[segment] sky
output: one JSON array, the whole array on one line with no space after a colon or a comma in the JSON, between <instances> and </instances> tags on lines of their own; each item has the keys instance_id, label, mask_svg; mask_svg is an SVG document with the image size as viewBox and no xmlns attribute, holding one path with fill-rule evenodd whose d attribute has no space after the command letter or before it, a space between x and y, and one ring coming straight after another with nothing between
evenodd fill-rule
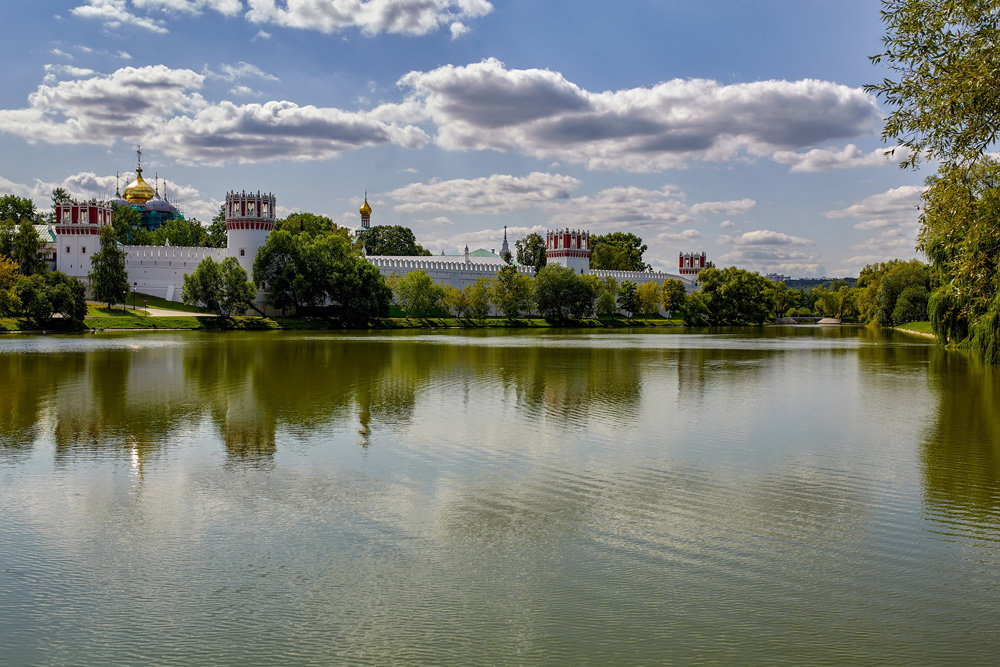
<instances>
[{"instance_id":1,"label":"sky","mask_svg":"<svg viewBox=\"0 0 1000 667\"><path fill-rule=\"evenodd\" d=\"M109 198L133 178L140 144L144 171L186 216L209 222L230 189L275 193L279 215L308 210L355 229L366 191L374 224L406 225L432 254L460 254L463 247L499 249L505 226L511 243L531 232L570 227L597 233L634 232L649 246L645 258L655 269L675 271L679 252L705 252L715 264L796 277L853 276L867 263L916 256L917 206L928 167L903 171L879 135L887 109L862 87L886 75L868 60L881 49L882 26L875 0L596 0L72 0L5 4L0 95L0 193L31 197L45 211L56 185L81 198Z\"/></svg>"}]
</instances>

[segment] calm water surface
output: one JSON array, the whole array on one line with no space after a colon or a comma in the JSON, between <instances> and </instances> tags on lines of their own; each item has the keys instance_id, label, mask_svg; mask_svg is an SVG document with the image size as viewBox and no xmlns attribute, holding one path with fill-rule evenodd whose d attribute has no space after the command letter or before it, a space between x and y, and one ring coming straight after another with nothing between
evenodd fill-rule
<instances>
[{"instance_id":1,"label":"calm water surface","mask_svg":"<svg viewBox=\"0 0 1000 667\"><path fill-rule=\"evenodd\" d=\"M629 332L286 334L162 334L0 338L0 664L295 663L372 664L656 664L661 663L996 664L1000 642L1000 373L916 338L852 329L795 327L697 333Z\"/></svg>"}]
</instances>

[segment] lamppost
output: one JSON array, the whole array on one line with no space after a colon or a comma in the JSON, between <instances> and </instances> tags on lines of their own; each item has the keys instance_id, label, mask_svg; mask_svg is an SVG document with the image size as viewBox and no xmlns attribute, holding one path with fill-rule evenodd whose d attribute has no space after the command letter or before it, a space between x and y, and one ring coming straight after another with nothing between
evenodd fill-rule
<instances>
[{"instance_id":1,"label":"lamppost","mask_svg":"<svg viewBox=\"0 0 1000 667\"><path fill-rule=\"evenodd\" d=\"M137 281L133 283L132 297L133 295L133 311L137 310L136 309L136 301L135 294L137 286Z\"/></svg>"}]
</instances>

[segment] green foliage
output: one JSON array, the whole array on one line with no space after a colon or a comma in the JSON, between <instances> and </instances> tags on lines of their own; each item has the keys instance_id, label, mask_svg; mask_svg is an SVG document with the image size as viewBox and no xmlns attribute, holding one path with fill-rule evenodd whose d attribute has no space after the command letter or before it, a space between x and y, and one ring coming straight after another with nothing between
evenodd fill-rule
<instances>
[{"instance_id":1,"label":"green foliage","mask_svg":"<svg viewBox=\"0 0 1000 667\"><path fill-rule=\"evenodd\" d=\"M294 235L305 233L312 237L330 233L336 233L348 238L350 230L338 227L330 218L306 212L295 212L276 222L275 229L283 229Z\"/></svg>"},{"instance_id":2,"label":"green foliage","mask_svg":"<svg viewBox=\"0 0 1000 667\"><path fill-rule=\"evenodd\" d=\"M660 294L661 304L664 310L671 314L682 312L687 300L687 292L684 283L677 279L668 279L663 283Z\"/></svg>"},{"instance_id":3,"label":"green foliage","mask_svg":"<svg viewBox=\"0 0 1000 667\"><path fill-rule=\"evenodd\" d=\"M444 306L445 287L434 282L424 270L416 270L408 273L397 280L395 286L396 302L408 317L425 318Z\"/></svg>"},{"instance_id":4,"label":"green foliage","mask_svg":"<svg viewBox=\"0 0 1000 667\"><path fill-rule=\"evenodd\" d=\"M661 297L660 287L657 283L649 281L638 285L637 296L639 303L639 312L642 316L647 317L658 314Z\"/></svg>"},{"instance_id":5,"label":"green foliage","mask_svg":"<svg viewBox=\"0 0 1000 667\"><path fill-rule=\"evenodd\" d=\"M218 212L213 218L207 229L209 247L223 248L227 246L228 239L225 218L225 204L221 204Z\"/></svg>"},{"instance_id":6,"label":"green foliage","mask_svg":"<svg viewBox=\"0 0 1000 667\"><path fill-rule=\"evenodd\" d=\"M252 306L256 293L256 288L248 279L245 271L235 258L229 257L218 263L209 257L202 260L192 274L185 275L182 290L182 300L186 303L206 306L220 315L233 313L241 314Z\"/></svg>"},{"instance_id":7,"label":"green foliage","mask_svg":"<svg viewBox=\"0 0 1000 667\"><path fill-rule=\"evenodd\" d=\"M915 166L920 159L938 160L945 164L966 164L976 161L997 138L997 124L1000 117L1000 89L996 85L1000 62L1000 24L995 0L883 0L881 15L887 31L883 41L885 51L871 58L874 63L886 65L891 74L879 83L866 86L867 91L876 93L891 111L882 132L883 139L896 141L911 150L903 166Z\"/></svg>"},{"instance_id":8,"label":"green foliage","mask_svg":"<svg viewBox=\"0 0 1000 667\"><path fill-rule=\"evenodd\" d=\"M894 325L917 321L926 321L928 317L928 291L925 285L910 285L902 289L897 298L891 317Z\"/></svg>"},{"instance_id":9,"label":"green foliage","mask_svg":"<svg viewBox=\"0 0 1000 667\"><path fill-rule=\"evenodd\" d=\"M569 319L581 319L588 316L593 310L595 300L597 296L593 281L575 273L572 269L554 264L544 266L532 280L532 295L538 311L545 319L559 321Z\"/></svg>"},{"instance_id":10,"label":"green foliage","mask_svg":"<svg viewBox=\"0 0 1000 667\"><path fill-rule=\"evenodd\" d=\"M490 299L500 313L504 314L509 320L515 319L530 308L532 289L531 280L527 275L520 273L513 266L504 266L499 271L496 278L492 283L490 293Z\"/></svg>"},{"instance_id":11,"label":"green foliage","mask_svg":"<svg viewBox=\"0 0 1000 667\"><path fill-rule=\"evenodd\" d=\"M519 264L526 266L533 266L537 274L546 264L546 243L544 238L538 233L532 233L525 237L525 238L515 241L516 259Z\"/></svg>"},{"instance_id":12,"label":"green foliage","mask_svg":"<svg viewBox=\"0 0 1000 667\"><path fill-rule=\"evenodd\" d=\"M21 308L20 312L22 316L37 322L51 318L54 311L52 303L49 297L47 286L44 277L39 274L19 276L15 284L15 293Z\"/></svg>"},{"instance_id":13,"label":"green foliage","mask_svg":"<svg viewBox=\"0 0 1000 667\"><path fill-rule=\"evenodd\" d=\"M101 230L100 241L100 250L91 257L91 263L92 269L88 275L92 297L96 300L107 303L109 309L113 303L124 303L130 290L125 265L125 253L118 249L113 230L109 227L105 227Z\"/></svg>"},{"instance_id":14,"label":"green foliage","mask_svg":"<svg viewBox=\"0 0 1000 667\"><path fill-rule=\"evenodd\" d=\"M5 256L0 256L0 316L8 316L16 314L20 311L20 302L17 298L15 291L15 283L19 275L17 263Z\"/></svg>"},{"instance_id":15,"label":"green foliage","mask_svg":"<svg viewBox=\"0 0 1000 667\"><path fill-rule=\"evenodd\" d=\"M637 284L631 281L625 280L620 284L617 295L616 304L619 309L627 314L630 320L640 308Z\"/></svg>"},{"instance_id":16,"label":"green foliage","mask_svg":"<svg viewBox=\"0 0 1000 667\"><path fill-rule=\"evenodd\" d=\"M838 317L840 306L840 300L837 292L819 287L815 287L812 291L815 298L815 308L818 313L827 317Z\"/></svg>"},{"instance_id":17,"label":"green foliage","mask_svg":"<svg viewBox=\"0 0 1000 667\"><path fill-rule=\"evenodd\" d=\"M47 270L47 266L41 254L45 244L38 236L30 220L23 219L18 224L16 233L14 234L10 250L10 258L16 262L22 275L31 275L43 273Z\"/></svg>"},{"instance_id":18,"label":"green foliage","mask_svg":"<svg viewBox=\"0 0 1000 667\"><path fill-rule=\"evenodd\" d=\"M25 221L33 224L38 222L38 215L35 209L34 203L31 199L17 196L12 194L0 196L0 221L12 221L16 226Z\"/></svg>"},{"instance_id":19,"label":"green foliage","mask_svg":"<svg viewBox=\"0 0 1000 667\"><path fill-rule=\"evenodd\" d=\"M468 317L469 306L468 301L468 293L465 291L452 286L444 286L444 297L443 301L446 308L458 318L464 318Z\"/></svg>"},{"instance_id":20,"label":"green foliage","mask_svg":"<svg viewBox=\"0 0 1000 667\"><path fill-rule=\"evenodd\" d=\"M600 317L610 317L617 312L617 298L619 287L618 281L609 275L599 279L594 276L589 276L598 282L594 285L597 296L594 307L595 313Z\"/></svg>"},{"instance_id":21,"label":"green foliage","mask_svg":"<svg viewBox=\"0 0 1000 667\"><path fill-rule=\"evenodd\" d=\"M701 285L697 306L702 311L691 315L703 316L709 325L728 325L761 324L766 322L773 307L772 300L772 282L758 274L731 267L720 270L710 266L699 273L698 281Z\"/></svg>"},{"instance_id":22,"label":"green foliage","mask_svg":"<svg viewBox=\"0 0 1000 667\"><path fill-rule=\"evenodd\" d=\"M173 218L167 221L160 227L150 233L150 242L154 245L166 245L168 240L171 246L180 247L209 247L209 235L205 227L196 219Z\"/></svg>"},{"instance_id":23,"label":"green foliage","mask_svg":"<svg viewBox=\"0 0 1000 667\"><path fill-rule=\"evenodd\" d=\"M491 306L490 299L492 281L486 278L480 277L472 284L465 287L462 292L466 294L467 307L468 309L468 317L480 321L484 320L489 314Z\"/></svg>"},{"instance_id":24,"label":"green foliage","mask_svg":"<svg viewBox=\"0 0 1000 667\"><path fill-rule=\"evenodd\" d=\"M590 269L596 269L631 271L645 271L650 268L643 260L643 254L647 249L641 238L631 233L614 232L603 235L594 235L590 237L591 256L590 263Z\"/></svg>"},{"instance_id":25,"label":"green foliage","mask_svg":"<svg viewBox=\"0 0 1000 667\"><path fill-rule=\"evenodd\" d=\"M390 256L430 256L431 253L417 244L412 230L402 226L397 226L376 225L367 230L360 233L356 242L365 249L365 254L371 256L385 255Z\"/></svg>"},{"instance_id":26,"label":"green foliage","mask_svg":"<svg viewBox=\"0 0 1000 667\"><path fill-rule=\"evenodd\" d=\"M65 319L76 322L82 322L87 315L86 292L85 287L81 281L58 271L52 271L44 275L48 299L54 312L59 314Z\"/></svg>"},{"instance_id":27,"label":"green foliage","mask_svg":"<svg viewBox=\"0 0 1000 667\"><path fill-rule=\"evenodd\" d=\"M859 307L863 307L861 314L868 321L883 327L890 327L904 322L927 319L927 300L929 277L927 266L916 260L905 262L897 260L865 268L862 272L865 286L858 300ZM906 312L908 319L897 319L895 315L898 301L903 292L911 287L920 289L907 292L906 300L901 306L900 315Z\"/></svg>"},{"instance_id":28,"label":"green foliage","mask_svg":"<svg viewBox=\"0 0 1000 667\"><path fill-rule=\"evenodd\" d=\"M268 302L275 307L283 310L288 308L329 307L345 320L367 320L387 315L392 294L377 269L358 255L351 247L347 239L337 233L311 237L306 232L293 236L286 230L274 230L255 257L253 273L255 282L263 287Z\"/></svg>"},{"instance_id":29,"label":"green foliage","mask_svg":"<svg viewBox=\"0 0 1000 667\"><path fill-rule=\"evenodd\" d=\"M113 227L116 240L123 245L152 245L152 240L149 231L141 226L141 212L129 206L120 204L112 204L112 213Z\"/></svg>"}]
</instances>

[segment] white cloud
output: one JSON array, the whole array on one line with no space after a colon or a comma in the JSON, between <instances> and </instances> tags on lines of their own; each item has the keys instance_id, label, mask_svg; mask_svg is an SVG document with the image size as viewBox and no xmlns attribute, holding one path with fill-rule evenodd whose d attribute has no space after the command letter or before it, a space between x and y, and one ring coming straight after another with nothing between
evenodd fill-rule
<instances>
[{"instance_id":1,"label":"white cloud","mask_svg":"<svg viewBox=\"0 0 1000 667\"><path fill-rule=\"evenodd\" d=\"M234 96L257 96L262 94L261 92L244 85L238 85L230 89L230 93Z\"/></svg>"},{"instance_id":2,"label":"white cloud","mask_svg":"<svg viewBox=\"0 0 1000 667\"><path fill-rule=\"evenodd\" d=\"M737 226L733 221L729 220L725 220L720 223L720 227L723 229L733 229Z\"/></svg>"},{"instance_id":3,"label":"white cloud","mask_svg":"<svg viewBox=\"0 0 1000 667\"><path fill-rule=\"evenodd\" d=\"M508 70L500 60L490 59L464 66L447 65L427 72L412 71L400 78L398 85L410 91L409 98L420 102L437 127L436 143L449 150L520 150L536 158L586 164L591 169L620 169L642 172L684 167L692 160L719 161L771 155L779 151L793 151L837 138L870 134L882 123L875 100L859 89L819 80L783 81L776 80L726 85L703 79L665 81L650 87L598 93L587 91L553 71L537 69Z\"/></svg>"},{"instance_id":4,"label":"white cloud","mask_svg":"<svg viewBox=\"0 0 1000 667\"><path fill-rule=\"evenodd\" d=\"M65 58L69 60L73 60L75 59L73 55L62 50L57 48L51 48L49 53L56 56Z\"/></svg>"},{"instance_id":5,"label":"white cloud","mask_svg":"<svg viewBox=\"0 0 1000 667\"><path fill-rule=\"evenodd\" d=\"M71 13L80 18L96 20L101 21L104 26L111 30L118 30L126 26L132 26L147 30L154 33L166 34L168 31L161 21L139 16L129 11L126 0L90 0L85 4L71 9Z\"/></svg>"},{"instance_id":6,"label":"white cloud","mask_svg":"<svg viewBox=\"0 0 1000 667\"><path fill-rule=\"evenodd\" d=\"M880 148L866 153L853 144L849 144L842 149L816 148L804 152L786 151L777 151L771 156L774 161L783 164L791 164L789 172L819 172L837 169L874 167L897 164L909 155L909 149L899 146L888 155L886 149Z\"/></svg>"},{"instance_id":7,"label":"white cloud","mask_svg":"<svg viewBox=\"0 0 1000 667\"><path fill-rule=\"evenodd\" d=\"M407 212L434 211L451 211L474 214L496 214L546 204L555 200L567 198L580 184L578 179L563 175L534 172L525 177L518 177L503 174L473 179L461 179L423 183L413 183L388 193L389 197L400 202L394 207L396 211Z\"/></svg>"},{"instance_id":8,"label":"white cloud","mask_svg":"<svg viewBox=\"0 0 1000 667\"><path fill-rule=\"evenodd\" d=\"M264 71L257 66L240 60L237 64L223 64L219 66L217 72L206 67L203 72L207 76L220 78L227 81L234 81L247 78L257 78L268 81L279 81L278 77Z\"/></svg>"},{"instance_id":9,"label":"white cloud","mask_svg":"<svg viewBox=\"0 0 1000 667\"><path fill-rule=\"evenodd\" d=\"M824 213L825 217L832 219L854 218L863 220L857 228L875 228L893 224L900 224L914 221L918 218L920 199L925 186L903 186L870 196L853 203L845 208Z\"/></svg>"},{"instance_id":10,"label":"white cloud","mask_svg":"<svg viewBox=\"0 0 1000 667\"><path fill-rule=\"evenodd\" d=\"M287 101L240 105L227 101L209 105L200 94L206 75L183 69L171 69L160 65L140 68L125 67L109 75L42 85L30 96L28 108L0 110L0 131L22 136L28 140L55 143L108 143L121 139L142 141L145 145L188 162L215 164L229 161L258 162L286 159L326 159L358 147L392 143L408 148L422 148L428 141L425 131L415 126L383 121L370 112L350 112L328 107L302 106ZM255 73L257 68L236 66L234 72Z\"/></svg>"},{"instance_id":11,"label":"white cloud","mask_svg":"<svg viewBox=\"0 0 1000 667\"><path fill-rule=\"evenodd\" d=\"M50 81L54 81L60 76L64 76L72 78L88 78L96 74L95 70L70 65L48 64L44 64L43 69L47 74L46 78Z\"/></svg>"},{"instance_id":12,"label":"white cloud","mask_svg":"<svg viewBox=\"0 0 1000 667\"><path fill-rule=\"evenodd\" d=\"M773 246L804 246L813 245L812 241L808 239L769 230L753 230L755 231L746 232L734 239L734 244L738 246L758 246L762 245Z\"/></svg>"},{"instance_id":13,"label":"white cloud","mask_svg":"<svg viewBox=\"0 0 1000 667\"><path fill-rule=\"evenodd\" d=\"M253 42L260 40L268 40L272 38L272 34L265 31L262 29L258 31L250 41Z\"/></svg>"},{"instance_id":14,"label":"white cloud","mask_svg":"<svg viewBox=\"0 0 1000 667\"><path fill-rule=\"evenodd\" d=\"M464 24L456 21L451 24L449 30L450 28L451 39L455 40L461 37L469 32L470 28Z\"/></svg>"},{"instance_id":15,"label":"white cloud","mask_svg":"<svg viewBox=\"0 0 1000 667\"><path fill-rule=\"evenodd\" d=\"M603 190L591 195L586 195L569 199L562 202L551 202L544 207L552 213L550 220L553 224L583 227L600 231L627 229L641 230L647 228L657 231L664 227L701 220L707 215L744 213L755 205L755 201L747 199L724 202L705 202L693 205L688 203L684 194L671 185L658 190L651 190L630 186L621 186Z\"/></svg>"},{"instance_id":16,"label":"white cloud","mask_svg":"<svg viewBox=\"0 0 1000 667\"><path fill-rule=\"evenodd\" d=\"M287 0L279 4L276 0L248 0L249 10L245 15L250 22L302 29L316 30L329 34L355 28L367 35L386 33L421 35L429 34L443 26L455 23L460 19L472 19L484 16L493 10L493 5L485 0L340 0L333 2L326 0Z\"/></svg>"},{"instance_id":17,"label":"white cloud","mask_svg":"<svg viewBox=\"0 0 1000 667\"><path fill-rule=\"evenodd\" d=\"M720 266L733 265L761 273L779 272L795 276L818 276L825 273L825 268L817 254L807 252L801 249L815 244L812 240L771 230L762 229L747 232L734 236L723 236L719 238L720 243L729 249L715 261Z\"/></svg>"}]
</instances>

